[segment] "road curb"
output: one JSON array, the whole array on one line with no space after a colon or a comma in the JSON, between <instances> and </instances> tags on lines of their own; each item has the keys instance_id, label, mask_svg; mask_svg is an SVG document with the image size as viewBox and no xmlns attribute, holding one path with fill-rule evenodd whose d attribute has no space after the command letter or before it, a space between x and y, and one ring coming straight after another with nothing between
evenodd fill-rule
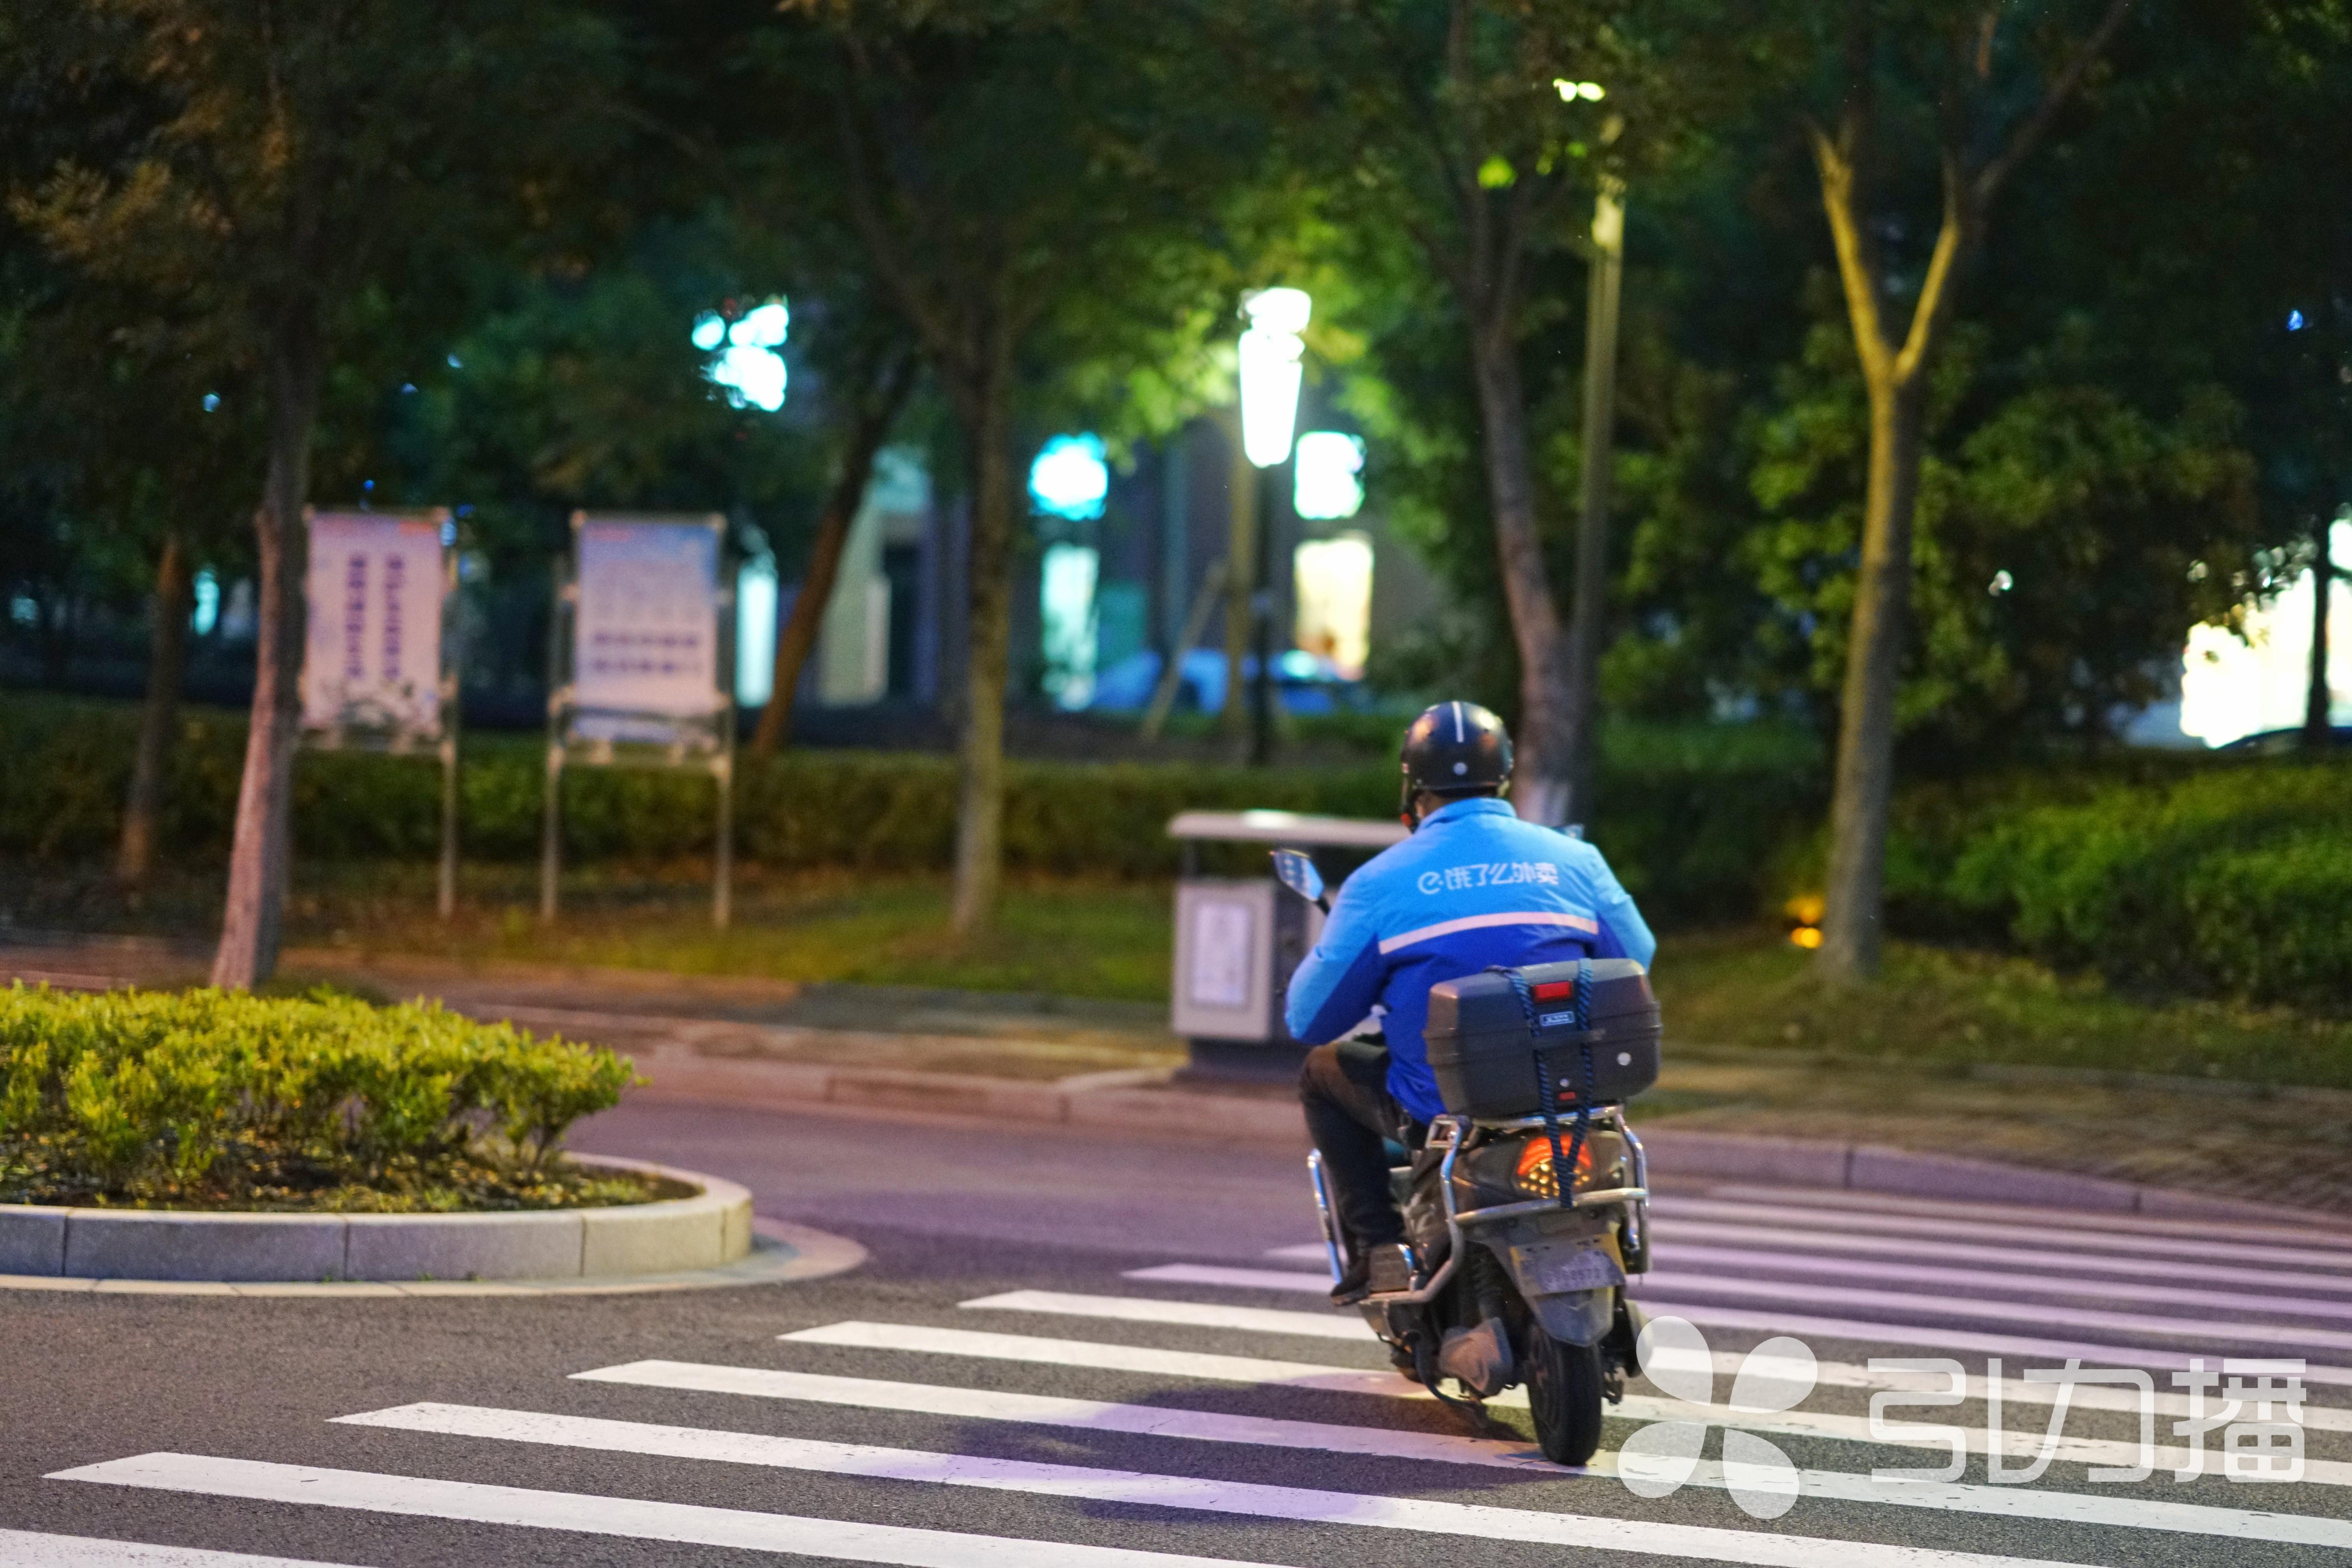
<instances>
[{"instance_id":1,"label":"road curb","mask_svg":"<svg viewBox=\"0 0 2352 1568\"><path fill-rule=\"evenodd\" d=\"M1887 1147L1680 1130L1668 1126L1641 1131L1653 1172L1661 1175L1774 1183L1790 1186L2175 1218L2265 1221L2299 1225L2352 1225L2352 1215L1989 1161Z\"/></svg>"},{"instance_id":2,"label":"road curb","mask_svg":"<svg viewBox=\"0 0 2352 1568\"><path fill-rule=\"evenodd\" d=\"M1306 1149L1307 1140L1297 1104L1290 1098L1265 1099L1126 1087L1075 1088L1057 1083L900 1069L858 1068L708 1057L683 1047L659 1047L635 1058L649 1081L630 1091L634 1099L797 1109L824 1105L975 1120L1069 1125L1108 1131L1160 1131L1219 1142L1281 1142Z\"/></svg>"},{"instance_id":3,"label":"road curb","mask_svg":"<svg viewBox=\"0 0 2352 1568\"><path fill-rule=\"evenodd\" d=\"M1068 1087L975 1076L824 1067L704 1057L684 1047L662 1047L636 1058L650 1081L632 1092L646 1100L797 1110L818 1106L888 1110L966 1120L1055 1124L1093 1131L1138 1132L1212 1142L1307 1145L1300 1114L1294 1101L1170 1089ZM1663 1178L1767 1182L1790 1186L2177 1218L2352 1225L2350 1215L1977 1159L1858 1144L1684 1130L1666 1125L1642 1130L1653 1173Z\"/></svg>"},{"instance_id":4,"label":"road curb","mask_svg":"<svg viewBox=\"0 0 2352 1568\"><path fill-rule=\"evenodd\" d=\"M241 1283L562 1280L678 1273L725 1268L751 1251L751 1199L746 1188L714 1177L626 1160L582 1155L581 1163L646 1172L698 1186L695 1195L642 1205L567 1210L428 1215L322 1215L129 1210L38 1205L0 1205L0 1274L53 1279Z\"/></svg>"}]
</instances>

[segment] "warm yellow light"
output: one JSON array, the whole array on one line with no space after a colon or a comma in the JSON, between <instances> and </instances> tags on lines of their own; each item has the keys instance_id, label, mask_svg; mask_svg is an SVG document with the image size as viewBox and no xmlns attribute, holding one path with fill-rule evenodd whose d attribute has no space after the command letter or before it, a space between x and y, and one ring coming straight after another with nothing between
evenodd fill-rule
<instances>
[{"instance_id":1,"label":"warm yellow light","mask_svg":"<svg viewBox=\"0 0 2352 1568\"><path fill-rule=\"evenodd\" d=\"M1822 944L1823 935L1820 928L1810 926L1801 926L1790 932L1790 941L1799 947L1808 950L1817 949Z\"/></svg>"},{"instance_id":2,"label":"warm yellow light","mask_svg":"<svg viewBox=\"0 0 2352 1568\"><path fill-rule=\"evenodd\" d=\"M1825 899L1821 893L1803 893L1791 898L1783 905L1783 913L1790 920L1799 924L1811 926L1820 924L1825 913Z\"/></svg>"}]
</instances>

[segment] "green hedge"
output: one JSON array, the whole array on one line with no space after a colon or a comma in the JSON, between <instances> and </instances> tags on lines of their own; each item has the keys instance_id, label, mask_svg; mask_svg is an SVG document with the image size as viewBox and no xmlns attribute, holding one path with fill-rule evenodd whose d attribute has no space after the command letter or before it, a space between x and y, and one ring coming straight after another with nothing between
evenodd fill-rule
<instances>
[{"instance_id":1,"label":"green hedge","mask_svg":"<svg viewBox=\"0 0 2352 1568\"><path fill-rule=\"evenodd\" d=\"M1898 796L1889 848L1889 917L1907 935L2014 948L2064 968L2096 968L2121 985L2344 1007L2352 979L2352 765L2141 752L1907 786ZM1612 731L1603 767L1598 844L1659 924L1731 924L1818 884L1823 792L1816 762L1784 735L1749 729ZM1257 771L1183 763L1012 763L1008 769L1006 860L1016 870L1163 877L1177 866L1164 825L1179 809L1265 807L1381 817L1395 809L1392 766L1372 760L1329 768ZM956 791L953 760L932 754L805 750L745 771L739 810L740 853L767 866L937 870L950 864ZM136 715L130 706L21 697L0 700L0 856L55 860L96 858L112 847ZM305 753L298 769L297 841L304 857L428 859L437 841L437 771L429 760ZM574 861L701 856L709 849L711 795L707 778L582 768L566 782L566 851ZM464 851L470 860L528 861L538 851L541 747L527 736L476 739L464 777ZM184 858L225 856L242 755L242 720L199 712L177 749L165 840Z\"/></svg>"},{"instance_id":2,"label":"green hedge","mask_svg":"<svg viewBox=\"0 0 2352 1568\"><path fill-rule=\"evenodd\" d=\"M1819 814L1817 774L1802 747L1746 731L1675 738L1634 737L1603 765L1601 846L1655 920L1743 920L1757 911L1778 847ZM1396 810L1394 764L1368 760L1334 767L1258 770L1189 763L1011 763L1005 823L1006 862L1018 870L1137 877L1168 876L1178 863L1164 826L1179 810L1260 807L1380 817ZM943 869L952 862L956 765L940 754L803 750L743 771L738 810L740 855L766 866ZM107 855L115 837L137 715L129 705L19 697L0 700L0 856L86 861ZM304 753L297 768L296 837L299 854L319 858L429 858L437 844L438 773L430 759ZM705 855L711 845L711 784L700 775L581 768L565 782L565 847L571 862ZM541 831L542 747L532 738L493 734L469 740L462 801L464 853L471 860L522 862L537 856ZM192 714L176 750L164 840L181 857L218 860L229 841L245 729L241 717Z\"/></svg>"},{"instance_id":3,"label":"green hedge","mask_svg":"<svg viewBox=\"0 0 2352 1568\"><path fill-rule=\"evenodd\" d=\"M2007 913L2011 935L2025 950L2060 963L2095 966L2120 984L2224 993L2258 1000L2346 1003L2352 990L2352 768L2273 766L2235 768L2162 787L2116 787L2078 804L2045 805L1989 827L1973 840L1953 866L1950 894L1961 907Z\"/></svg>"},{"instance_id":4,"label":"green hedge","mask_svg":"<svg viewBox=\"0 0 2352 1568\"><path fill-rule=\"evenodd\" d=\"M331 1194L331 1206L452 1206L466 1185L487 1189L481 1206L551 1206L568 1200L547 1159L574 1120L614 1105L634 1070L613 1052L478 1023L428 1005L382 1007L331 994L280 1000L223 992L63 994L16 985L0 992L0 1199L279 1206Z\"/></svg>"}]
</instances>

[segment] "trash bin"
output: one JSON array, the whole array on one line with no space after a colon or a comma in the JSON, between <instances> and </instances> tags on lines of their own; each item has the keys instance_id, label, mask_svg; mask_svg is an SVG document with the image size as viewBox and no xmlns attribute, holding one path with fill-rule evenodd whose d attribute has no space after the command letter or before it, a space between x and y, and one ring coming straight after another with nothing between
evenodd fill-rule
<instances>
[{"instance_id":1,"label":"trash bin","mask_svg":"<svg viewBox=\"0 0 2352 1568\"><path fill-rule=\"evenodd\" d=\"M1291 973L1311 948L1322 927L1322 910L1282 889L1271 874L1270 858L1260 857L1264 875L1223 878L1202 875L1201 846L1218 842L1299 850L1315 857L1328 884L1335 889L1357 865L1409 835L1402 823L1260 810L1238 812L1187 811L1171 819L1167 832L1182 845L1182 868L1176 892L1171 1030L1189 1042L1188 1078L1278 1079L1296 1074L1306 1047L1291 1037L1283 1021L1283 1000Z\"/></svg>"}]
</instances>

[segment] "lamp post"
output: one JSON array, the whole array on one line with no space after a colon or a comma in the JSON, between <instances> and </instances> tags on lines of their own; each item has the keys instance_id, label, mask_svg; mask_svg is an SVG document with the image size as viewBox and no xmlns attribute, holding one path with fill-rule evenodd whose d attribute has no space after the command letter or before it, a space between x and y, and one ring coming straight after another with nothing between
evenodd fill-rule
<instances>
[{"instance_id":1,"label":"lamp post","mask_svg":"<svg viewBox=\"0 0 2352 1568\"><path fill-rule=\"evenodd\" d=\"M1591 231L1581 432L1581 472L1562 720L1568 741L1570 773L1565 799L1528 796L1520 805L1535 820L1549 823L1591 820L1597 771L1595 751L1599 664L1603 648L1619 331L1619 307L1622 268L1625 185L1621 176L1604 169L1599 174ZM1562 79L1554 84L1564 103L1598 103L1608 95L1601 83ZM1624 132L1623 117L1611 112L1601 126L1598 141L1603 150L1613 145Z\"/></svg>"},{"instance_id":2,"label":"lamp post","mask_svg":"<svg viewBox=\"0 0 2352 1568\"><path fill-rule=\"evenodd\" d=\"M1262 766L1270 757L1272 721L1272 598L1269 570L1271 515L1261 520L1258 493L1262 471L1281 464L1290 457L1302 376L1303 333L1311 315L1311 299L1303 289L1272 287L1246 297L1242 307L1250 322L1239 341L1240 447L1249 468L1235 464L1232 513L1223 726L1228 735L1239 736L1242 725L1242 668L1254 639L1258 668L1250 703L1250 761Z\"/></svg>"}]
</instances>

